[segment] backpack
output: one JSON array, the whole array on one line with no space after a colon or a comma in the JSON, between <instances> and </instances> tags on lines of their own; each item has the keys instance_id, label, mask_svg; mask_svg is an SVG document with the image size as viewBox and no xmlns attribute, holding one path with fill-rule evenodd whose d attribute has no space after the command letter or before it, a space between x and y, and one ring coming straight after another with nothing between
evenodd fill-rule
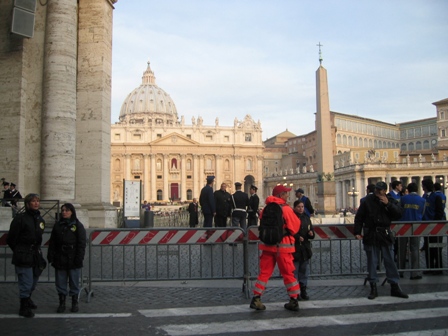
<instances>
[{"instance_id":1,"label":"backpack","mask_svg":"<svg viewBox=\"0 0 448 336\"><path fill-rule=\"evenodd\" d=\"M283 215L282 206L276 203L269 203L264 207L261 220L260 219L259 234L259 239L267 245L276 245L280 243L284 236L284 228L283 230L284 222Z\"/></svg>"}]
</instances>

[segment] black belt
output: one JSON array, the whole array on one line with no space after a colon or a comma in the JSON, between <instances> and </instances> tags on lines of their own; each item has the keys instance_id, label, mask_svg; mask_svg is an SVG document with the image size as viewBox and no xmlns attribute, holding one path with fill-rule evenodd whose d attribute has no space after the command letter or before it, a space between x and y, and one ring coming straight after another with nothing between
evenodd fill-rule
<instances>
[{"instance_id":1,"label":"black belt","mask_svg":"<svg viewBox=\"0 0 448 336\"><path fill-rule=\"evenodd\" d=\"M65 251L69 250L73 250L75 247L75 245L69 245L65 244L61 246L61 250L65 252Z\"/></svg>"}]
</instances>

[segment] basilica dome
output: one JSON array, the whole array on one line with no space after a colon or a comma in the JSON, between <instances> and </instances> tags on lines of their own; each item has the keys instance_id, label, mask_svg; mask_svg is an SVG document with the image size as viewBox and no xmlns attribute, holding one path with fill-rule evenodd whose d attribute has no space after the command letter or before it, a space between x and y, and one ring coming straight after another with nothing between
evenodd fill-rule
<instances>
[{"instance_id":1,"label":"basilica dome","mask_svg":"<svg viewBox=\"0 0 448 336\"><path fill-rule=\"evenodd\" d=\"M169 94L156 85L154 74L150 67L150 63L148 62L147 68L142 77L142 84L131 92L127 97L123 103L120 112L120 121L124 120L126 116L133 117L141 116L150 114L153 118L163 118L167 120L176 121L178 118L176 107Z\"/></svg>"}]
</instances>

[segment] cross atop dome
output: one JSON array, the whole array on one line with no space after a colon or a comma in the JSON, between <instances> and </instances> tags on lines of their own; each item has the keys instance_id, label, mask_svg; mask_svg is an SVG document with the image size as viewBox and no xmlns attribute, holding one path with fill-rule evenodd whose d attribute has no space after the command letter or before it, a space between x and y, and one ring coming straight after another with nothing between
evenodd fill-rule
<instances>
[{"instance_id":1,"label":"cross atop dome","mask_svg":"<svg viewBox=\"0 0 448 336\"><path fill-rule=\"evenodd\" d=\"M155 84L155 77L153 72L150 67L150 62L148 59L147 64L147 68L142 77L142 84Z\"/></svg>"}]
</instances>

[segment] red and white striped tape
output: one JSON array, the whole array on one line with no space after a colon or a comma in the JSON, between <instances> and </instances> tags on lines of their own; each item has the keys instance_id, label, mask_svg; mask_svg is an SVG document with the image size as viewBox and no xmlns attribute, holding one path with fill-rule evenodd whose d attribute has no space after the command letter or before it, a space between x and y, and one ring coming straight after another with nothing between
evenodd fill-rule
<instances>
[{"instance_id":1,"label":"red and white striped tape","mask_svg":"<svg viewBox=\"0 0 448 336\"><path fill-rule=\"evenodd\" d=\"M392 224L391 229L396 232L396 236L438 236L448 235L448 222L437 223L431 222L429 223L402 223ZM315 240L338 239L354 239L354 224L340 224L336 225L326 224L317 224L313 226L315 234ZM249 241L254 241L258 240L258 227L251 227L249 230Z\"/></svg>"},{"instance_id":2,"label":"red and white striped tape","mask_svg":"<svg viewBox=\"0 0 448 336\"><path fill-rule=\"evenodd\" d=\"M139 230L100 230L92 232L91 239L91 245L138 245L181 244L228 243L242 242L244 238L244 234L242 230L229 228L230 229L198 229L194 230L184 229L161 229Z\"/></svg>"}]
</instances>

